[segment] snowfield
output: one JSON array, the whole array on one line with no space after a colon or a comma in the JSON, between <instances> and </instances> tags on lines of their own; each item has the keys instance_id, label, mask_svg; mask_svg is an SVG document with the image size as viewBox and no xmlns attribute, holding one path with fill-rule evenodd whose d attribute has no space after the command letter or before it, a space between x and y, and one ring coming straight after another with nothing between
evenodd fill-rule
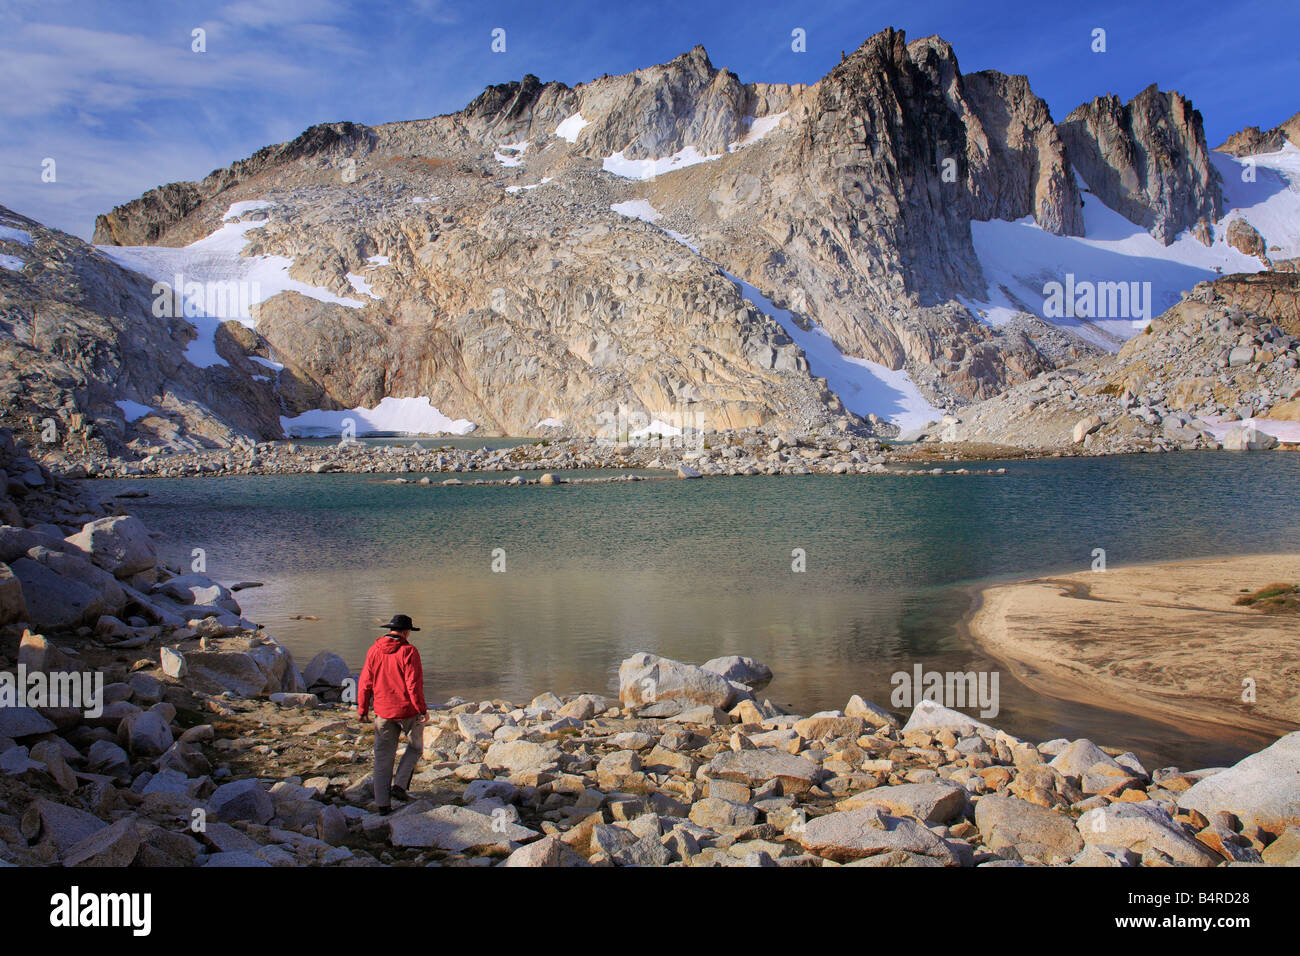
<instances>
[{"instance_id":1,"label":"snowfield","mask_svg":"<svg viewBox=\"0 0 1300 956\"><path fill-rule=\"evenodd\" d=\"M294 417L281 416L281 424L287 436L294 437L314 437L339 435L343 433L346 421L350 419L357 435L388 433L407 435L428 435L441 432L463 435L470 433L477 427L473 422L463 419L451 420L432 405L428 397L386 398L373 408L357 408L345 410L310 410Z\"/></svg>"},{"instance_id":2,"label":"snowfield","mask_svg":"<svg viewBox=\"0 0 1300 956\"><path fill-rule=\"evenodd\" d=\"M259 304L282 292L294 292L317 300L354 308L364 308L364 300L341 297L330 291L289 277L289 270L294 260L279 255L247 256L240 255L249 241L246 234L265 225L265 220L235 221L246 213L274 205L266 201L252 200L233 204L223 218L223 225L207 237L180 248L156 246L126 247L107 245L94 248L119 265L173 288L179 276L183 286L185 318L195 326L199 334L187 347L185 357L198 368L229 364L215 352L214 334L222 322L233 319L252 329L256 322L241 306ZM227 306L209 311L214 288L233 289L238 295L215 297Z\"/></svg>"},{"instance_id":3,"label":"snowfield","mask_svg":"<svg viewBox=\"0 0 1300 956\"><path fill-rule=\"evenodd\" d=\"M25 264L23 260L15 256L0 254L0 267L10 271L20 272L24 268Z\"/></svg>"},{"instance_id":4,"label":"snowfield","mask_svg":"<svg viewBox=\"0 0 1300 956\"><path fill-rule=\"evenodd\" d=\"M1229 273L1262 271L1263 263L1232 248L1226 242L1227 227L1234 218L1245 217L1263 236L1273 258L1300 256L1300 149L1289 143L1282 151L1239 159L1211 152L1211 160L1223 178L1225 215L1214 227L1214 242L1207 248L1186 230L1168 247L1100 202L1075 174L1084 198L1085 237L1058 237L1037 226L1030 216L1014 222L999 220L971 223L973 244L988 285L986 300L961 302L990 325L1002 324L1019 311L1028 311L1112 352L1181 298L1196 283ZM1064 283L1070 274L1074 283L1150 283L1150 316L1133 315L1088 319L1046 315L1047 284Z\"/></svg>"}]
</instances>

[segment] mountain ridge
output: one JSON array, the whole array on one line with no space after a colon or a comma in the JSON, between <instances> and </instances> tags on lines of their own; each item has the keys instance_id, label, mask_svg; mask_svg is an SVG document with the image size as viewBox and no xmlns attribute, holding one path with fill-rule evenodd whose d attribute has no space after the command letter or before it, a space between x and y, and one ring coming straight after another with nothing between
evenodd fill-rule
<instances>
[{"instance_id":1,"label":"mountain ridge","mask_svg":"<svg viewBox=\"0 0 1300 956\"><path fill-rule=\"evenodd\" d=\"M241 281L278 262L272 289L245 317L199 316L196 335L212 337L220 327L256 355L292 372L275 378L283 422L318 409L370 408L385 398L425 397L447 420L469 420L485 430L523 435L545 420L591 435L601 417L624 407L669 425L827 427L889 431L903 407L950 412L1121 342L1134 322L1111 322L1106 333L1045 320L1034 274L1005 276L990 267L985 225L1025 223L1067 251L1046 277L1057 278L1099 239L1086 235L1087 203L1094 197L1179 257L1189 234L1232 270L1290 251L1267 221L1258 230L1225 202L1220 169L1206 146L1200 116L1183 96L1151 87L1127 102L1100 96L1057 123L1026 77L986 70L964 75L946 40L880 30L813 85L743 83L698 46L663 64L570 86L532 76L487 87L461 111L373 127L347 122L319 124L192 183L169 183L98 217L94 236L107 256L158 283L198 269L197 282ZM890 399L871 403L890 371L907 374ZM218 262L212 243L220 236L243 241ZM275 428L261 420L240 425L265 437Z\"/></svg>"}]
</instances>

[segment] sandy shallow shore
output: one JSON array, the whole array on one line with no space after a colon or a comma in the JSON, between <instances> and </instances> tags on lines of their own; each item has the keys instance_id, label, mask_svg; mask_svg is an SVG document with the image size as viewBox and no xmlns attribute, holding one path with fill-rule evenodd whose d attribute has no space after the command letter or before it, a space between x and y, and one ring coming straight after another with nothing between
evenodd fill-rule
<instances>
[{"instance_id":1,"label":"sandy shallow shore","mask_svg":"<svg viewBox=\"0 0 1300 956\"><path fill-rule=\"evenodd\" d=\"M1033 690L1050 696L1097 705L1182 725L1192 721L1274 734L1300 727L1300 615L1268 614L1233 603L1242 595L1274 582L1300 583L1300 554L1273 554L1109 568L994 586L985 590L968 626L972 638ZM1252 679L1255 701L1243 700Z\"/></svg>"}]
</instances>

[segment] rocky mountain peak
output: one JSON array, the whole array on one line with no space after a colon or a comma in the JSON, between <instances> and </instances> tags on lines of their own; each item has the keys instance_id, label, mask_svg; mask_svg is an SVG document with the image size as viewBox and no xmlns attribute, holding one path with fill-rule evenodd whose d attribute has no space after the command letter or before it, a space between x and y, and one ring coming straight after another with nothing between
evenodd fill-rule
<instances>
[{"instance_id":1,"label":"rocky mountain peak","mask_svg":"<svg viewBox=\"0 0 1300 956\"><path fill-rule=\"evenodd\" d=\"M1094 194L1130 221L1146 229L1165 245L1203 218L1212 223L1223 216L1223 199L1219 175L1210 162L1201 116L1188 99L1176 91L1162 92L1154 83L1125 104L1114 94L1098 97L1072 111L1058 127L1071 161Z\"/></svg>"}]
</instances>

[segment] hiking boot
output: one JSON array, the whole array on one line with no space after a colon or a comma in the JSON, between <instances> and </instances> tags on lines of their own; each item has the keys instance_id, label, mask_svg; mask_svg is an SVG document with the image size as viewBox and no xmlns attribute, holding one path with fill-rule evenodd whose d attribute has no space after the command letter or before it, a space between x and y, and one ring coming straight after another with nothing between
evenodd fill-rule
<instances>
[{"instance_id":1,"label":"hiking boot","mask_svg":"<svg viewBox=\"0 0 1300 956\"><path fill-rule=\"evenodd\" d=\"M387 816L391 814L392 810L392 806L383 806L377 808L376 813L380 816Z\"/></svg>"},{"instance_id":2,"label":"hiking boot","mask_svg":"<svg viewBox=\"0 0 1300 956\"><path fill-rule=\"evenodd\" d=\"M404 788L397 786L393 786L390 790L391 797L404 802L410 799L407 792Z\"/></svg>"}]
</instances>

